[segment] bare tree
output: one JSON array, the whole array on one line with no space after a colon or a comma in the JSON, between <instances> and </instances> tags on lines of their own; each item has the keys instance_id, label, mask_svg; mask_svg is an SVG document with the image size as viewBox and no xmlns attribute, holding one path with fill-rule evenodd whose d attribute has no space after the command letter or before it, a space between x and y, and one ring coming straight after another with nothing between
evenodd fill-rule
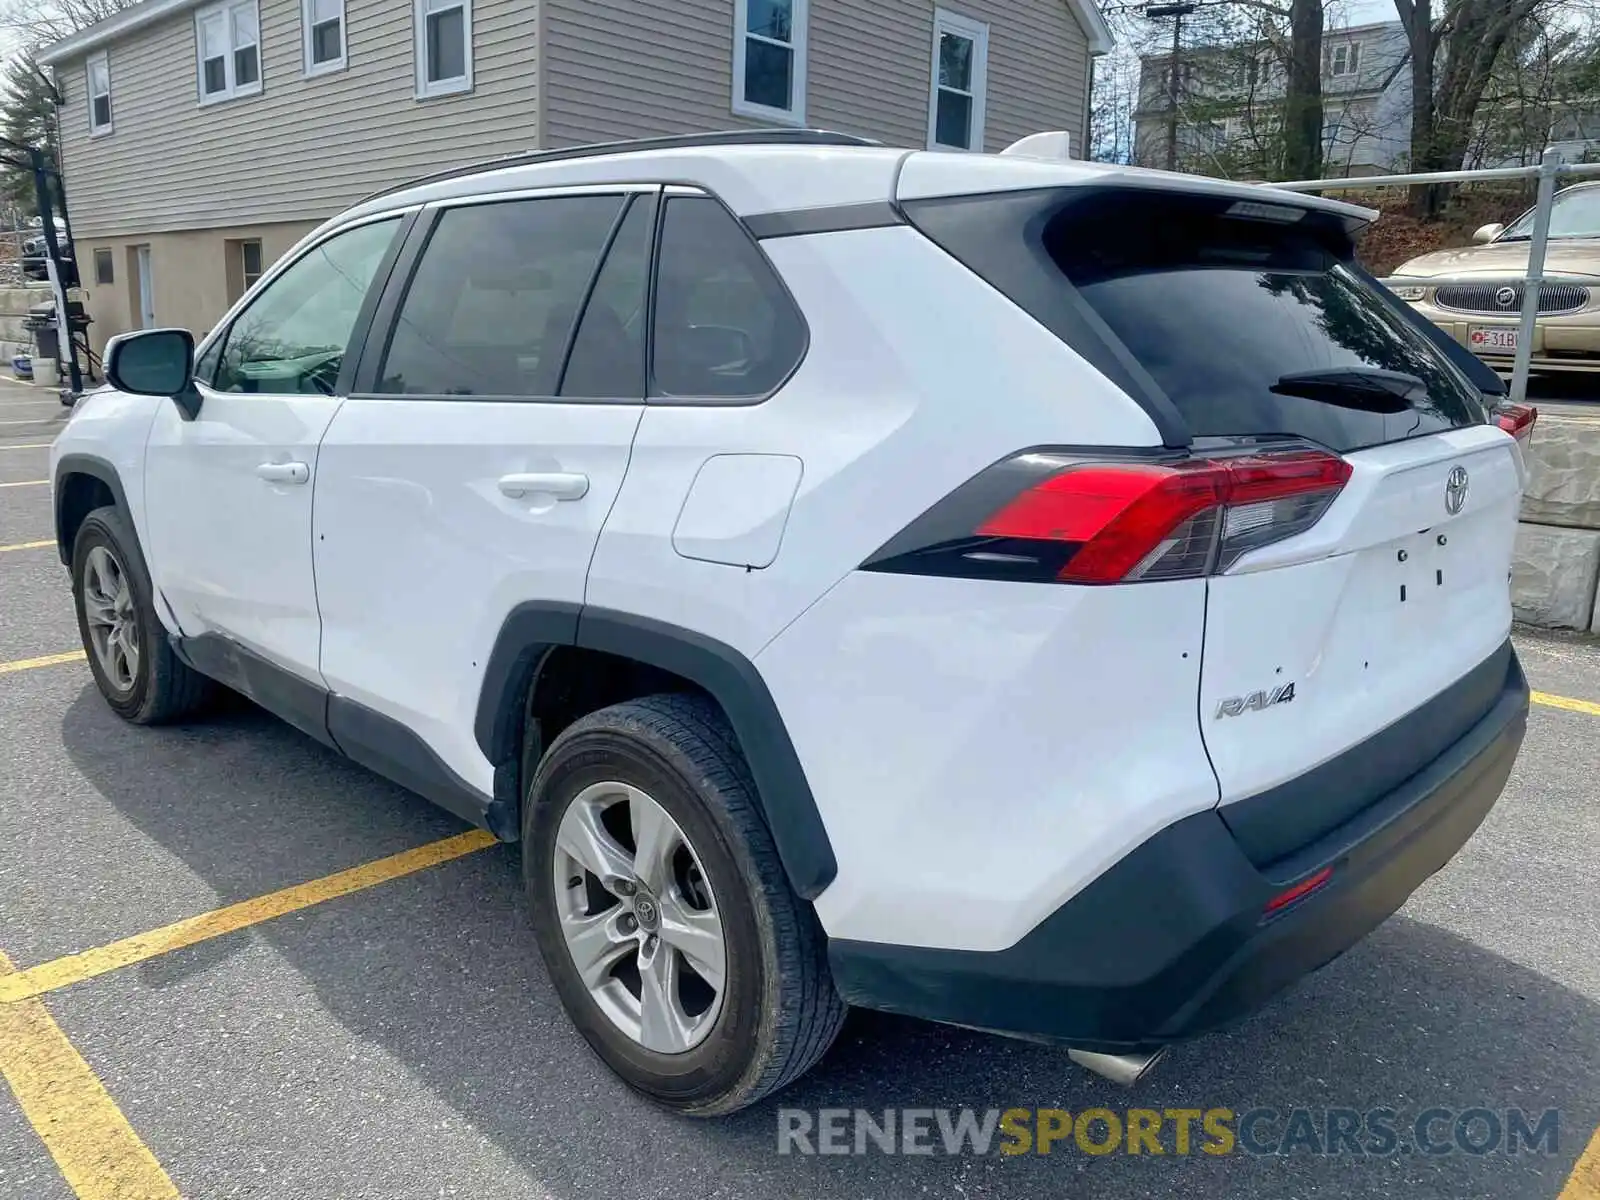
<instances>
[{"instance_id":1,"label":"bare tree","mask_svg":"<svg viewBox=\"0 0 1600 1200\"><path fill-rule=\"evenodd\" d=\"M131 6L136 0L0 0L0 29L11 33L24 48L31 50L59 40Z\"/></svg>"},{"instance_id":2,"label":"bare tree","mask_svg":"<svg viewBox=\"0 0 1600 1200\"><path fill-rule=\"evenodd\" d=\"M1514 32L1553 0L1439 0L1444 11L1435 13L1435 0L1394 0L1410 46L1412 63L1412 92L1411 169L1415 172L1457 170L1462 166L1471 141L1477 115L1495 68ZM1424 186L1412 189L1411 206L1415 215L1427 218L1440 214L1450 190L1439 186Z\"/></svg>"}]
</instances>

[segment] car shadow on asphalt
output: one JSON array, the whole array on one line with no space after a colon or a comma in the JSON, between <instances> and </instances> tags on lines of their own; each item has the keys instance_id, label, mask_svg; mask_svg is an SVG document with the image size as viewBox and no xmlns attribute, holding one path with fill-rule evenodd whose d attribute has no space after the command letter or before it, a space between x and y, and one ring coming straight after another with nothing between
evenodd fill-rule
<instances>
[{"instance_id":1,"label":"car shadow on asphalt","mask_svg":"<svg viewBox=\"0 0 1600 1200\"><path fill-rule=\"evenodd\" d=\"M314 989L323 1008L357 1039L392 1057L553 1196L568 1200L619 1196L1030 1196L1071 1187L1075 1194L1295 1195L1555 1197L1600 1115L1600 1005L1548 978L1439 927L1401 915L1242 1026L1180 1047L1142 1084L1126 1090L1081 1071L1058 1049L876 1014L854 1013L831 1053L809 1075L777 1097L722 1121L692 1122L666 1114L626 1090L592 1057L559 1008L528 927L516 847L501 847L139 965L140 984L155 990L188 984L261 938ZM241 702L184 729L133 729L115 720L88 686L64 715L63 742L78 771L140 831L182 861L227 904L456 832L460 823ZM1016 1108L1277 1109L1281 1115L1256 1127L1259 1143L1283 1136L1290 1109L1305 1108L1324 1129L1326 1109L1392 1109L1404 1143L1414 1117L1430 1108L1560 1113L1555 1153L1320 1155L1304 1140L1288 1155L1090 1155L1063 1141L1049 1155L887 1154L820 1156L778 1153L780 1110L907 1108ZM1432 1131L1450 1141L1448 1121Z\"/></svg>"}]
</instances>

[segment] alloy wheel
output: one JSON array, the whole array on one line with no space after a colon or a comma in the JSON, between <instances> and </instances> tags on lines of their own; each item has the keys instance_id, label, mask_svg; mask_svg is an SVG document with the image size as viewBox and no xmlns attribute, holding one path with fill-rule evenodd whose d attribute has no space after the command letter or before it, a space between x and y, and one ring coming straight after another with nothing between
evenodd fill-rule
<instances>
[{"instance_id":1,"label":"alloy wheel","mask_svg":"<svg viewBox=\"0 0 1600 1200\"><path fill-rule=\"evenodd\" d=\"M553 868L559 920L568 953L593 1001L618 1029L646 1049L661 1054L682 1054L708 1037L721 1010L726 982L726 942L715 898L698 857L680 826L659 803L639 788L617 781L586 786L568 805L559 825Z\"/></svg>"},{"instance_id":2,"label":"alloy wheel","mask_svg":"<svg viewBox=\"0 0 1600 1200\"><path fill-rule=\"evenodd\" d=\"M139 621L126 572L114 553L106 546L96 545L89 552L85 561L82 590L84 611L91 647L105 677L117 691L125 692L132 689L138 676L140 653Z\"/></svg>"}]
</instances>

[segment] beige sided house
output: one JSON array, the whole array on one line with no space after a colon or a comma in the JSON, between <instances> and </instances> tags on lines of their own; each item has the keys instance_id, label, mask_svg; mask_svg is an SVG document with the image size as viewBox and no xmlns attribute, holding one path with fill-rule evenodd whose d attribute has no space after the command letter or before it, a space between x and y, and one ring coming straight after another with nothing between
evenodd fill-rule
<instances>
[{"instance_id":1,"label":"beige sided house","mask_svg":"<svg viewBox=\"0 0 1600 1200\"><path fill-rule=\"evenodd\" d=\"M60 119L68 202L95 346L117 332L155 324L207 329L267 266L313 226L368 193L447 166L529 149L746 126L809 125L872 137L890 144L996 150L1029 133L1063 128L1085 145L1092 56L1108 50L1111 36L1093 0L213 0L147 0L49 47L39 60L55 71L65 100Z\"/></svg>"}]
</instances>

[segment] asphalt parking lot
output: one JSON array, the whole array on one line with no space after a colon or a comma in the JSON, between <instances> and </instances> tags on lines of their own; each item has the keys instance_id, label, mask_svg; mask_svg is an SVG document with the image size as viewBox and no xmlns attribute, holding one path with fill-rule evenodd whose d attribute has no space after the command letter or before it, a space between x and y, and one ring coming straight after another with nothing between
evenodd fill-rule
<instances>
[{"instance_id":1,"label":"asphalt parking lot","mask_svg":"<svg viewBox=\"0 0 1600 1200\"><path fill-rule=\"evenodd\" d=\"M443 812L348 763L241 701L190 727L144 730L122 725L100 701L82 659L65 574L53 551L45 449L63 412L49 393L0 384L0 1074L0 1197L10 1200L171 1197L375 1198L826 1197L1146 1197L1600 1197L1600 643L1525 633L1517 641L1539 701L1508 793L1458 859L1365 942L1238 1029L1176 1049L1149 1080L1128 1091L1080 1071L1059 1050L859 1013L821 1067L776 1099L717 1124L676 1120L629 1094L593 1059L556 1004L524 916L515 847L488 846ZM1095 1109L1271 1111L1230 1153L1091 1153L1068 1136L1048 1154L947 1153L779 1154L783 1110L862 1109L1063 1109L1074 1115ZM1296 1108L1325 1134L1330 1110L1393 1110L1397 1147L1360 1154L1326 1136L1289 1138ZM1535 1122L1554 1109L1553 1135L1513 1153L1481 1132L1456 1137L1454 1120L1474 1109ZM1430 1154L1410 1135L1430 1108L1442 1113Z\"/></svg>"}]
</instances>

